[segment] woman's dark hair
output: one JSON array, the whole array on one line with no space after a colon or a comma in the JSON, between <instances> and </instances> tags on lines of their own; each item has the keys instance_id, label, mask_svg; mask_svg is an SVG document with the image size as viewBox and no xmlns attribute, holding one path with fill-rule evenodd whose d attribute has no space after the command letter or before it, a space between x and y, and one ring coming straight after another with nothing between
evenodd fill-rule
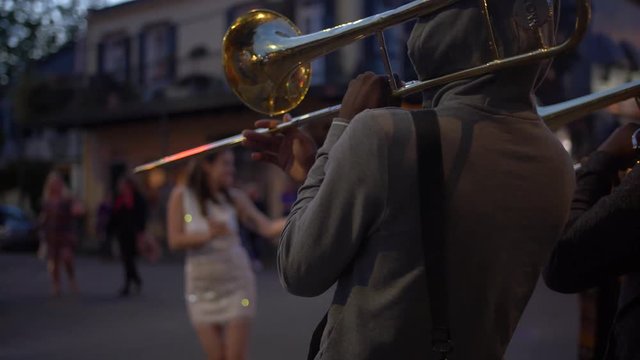
<instances>
[{"instance_id":1,"label":"woman's dark hair","mask_svg":"<svg viewBox=\"0 0 640 360\"><path fill-rule=\"evenodd\" d=\"M187 180L187 185L194 193L198 202L199 208L202 215L206 217L208 215L206 204L209 200L215 203L219 203L219 201L211 191L208 175L203 168L203 163L212 163L225 151L221 152L212 153L201 159L199 159L192 163ZM222 189L222 194L225 198L225 199L231 203L231 197L227 189Z\"/></svg>"}]
</instances>

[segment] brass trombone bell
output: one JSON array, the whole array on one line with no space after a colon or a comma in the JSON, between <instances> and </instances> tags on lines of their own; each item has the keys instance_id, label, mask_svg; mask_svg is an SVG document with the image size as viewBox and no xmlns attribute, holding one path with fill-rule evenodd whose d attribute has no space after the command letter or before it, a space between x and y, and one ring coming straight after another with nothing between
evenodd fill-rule
<instances>
[{"instance_id":1,"label":"brass trombone bell","mask_svg":"<svg viewBox=\"0 0 640 360\"><path fill-rule=\"evenodd\" d=\"M254 10L238 18L229 28L223 39L223 65L227 82L235 93L247 106L256 111L271 116L283 114L295 108L304 98L309 88L311 73L310 61L327 54L364 37L377 33L381 41L383 29L438 10L459 0L416 0L400 7L359 20L314 33L303 35L296 25L284 16L271 10Z\"/></svg>"},{"instance_id":2,"label":"brass trombone bell","mask_svg":"<svg viewBox=\"0 0 640 360\"><path fill-rule=\"evenodd\" d=\"M299 28L287 18L273 11L267 10L254 10L237 19L228 30L223 40L223 64L227 82L239 98L249 107L258 112L273 115L282 114L296 107L303 99L308 91L311 77L311 67L309 61L286 56L288 40L298 38L301 34Z\"/></svg>"}]
</instances>

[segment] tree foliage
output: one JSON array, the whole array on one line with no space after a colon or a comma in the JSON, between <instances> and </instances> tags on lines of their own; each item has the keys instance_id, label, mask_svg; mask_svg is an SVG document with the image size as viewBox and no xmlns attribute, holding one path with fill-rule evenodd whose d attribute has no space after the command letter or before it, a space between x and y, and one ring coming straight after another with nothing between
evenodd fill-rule
<instances>
[{"instance_id":1,"label":"tree foliage","mask_svg":"<svg viewBox=\"0 0 640 360\"><path fill-rule=\"evenodd\" d=\"M39 59L56 51L69 40L73 39L83 20L84 8L79 0L58 1L48 0L0 0L0 85L6 85L15 80L18 74L27 67L30 61Z\"/></svg>"}]
</instances>

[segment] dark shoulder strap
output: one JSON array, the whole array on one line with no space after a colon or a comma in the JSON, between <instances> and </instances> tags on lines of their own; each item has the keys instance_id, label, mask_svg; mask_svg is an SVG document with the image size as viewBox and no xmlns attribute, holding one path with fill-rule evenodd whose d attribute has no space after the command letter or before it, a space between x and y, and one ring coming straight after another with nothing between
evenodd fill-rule
<instances>
[{"instance_id":1,"label":"dark shoulder strap","mask_svg":"<svg viewBox=\"0 0 640 360\"><path fill-rule=\"evenodd\" d=\"M427 287L429 293L432 324L432 339L433 351L439 354L439 359L446 359L448 355L453 349L453 344L451 340L448 315L448 295L445 258L445 194L443 165L439 123L435 110L420 110L412 112L416 136L418 183L420 196L422 239L426 273Z\"/></svg>"},{"instance_id":2,"label":"dark shoulder strap","mask_svg":"<svg viewBox=\"0 0 640 360\"><path fill-rule=\"evenodd\" d=\"M327 323L328 311L317 325L312 335L311 341L309 347L307 358L307 360L314 360L319 351L322 335Z\"/></svg>"},{"instance_id":3,"label":"dark shoulder strap","mask_svg":"<svg viewBox=\"0 0 640 360\"><path fill-rule=\"evenodd\" d=\"M421 208L422 237L425 262L427 285L430 298L430 308L432 320L432 349L439 355L440 359L446 359L448 355L453 349L453 343L450 337L448 314L448 293L446 284L445 251L445 238L444 234L445 222L445 198L441 142L439 125L437 117L433 110L421 110L412 112L413 119L416 132L416 145ZM323 332L327 322L327 314L325 314L313 333L308 354L308 360L313 360L318 353Z\"/></svg>"}]
</instances>

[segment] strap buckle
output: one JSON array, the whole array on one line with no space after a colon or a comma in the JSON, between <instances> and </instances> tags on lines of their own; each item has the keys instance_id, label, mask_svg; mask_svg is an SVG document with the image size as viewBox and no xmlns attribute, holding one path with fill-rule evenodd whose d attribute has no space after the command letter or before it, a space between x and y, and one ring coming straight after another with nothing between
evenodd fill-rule
<instances>
[{"instance_id":1,"label":"strap buckle","mask_svg":"<svg viewBox=\"0 0 640 360\"><path fill-rule=\"evenodd\" d=\"M434 328L432 332L432 350L435 352L440 354L442 360L446 360L449 353L453 352L454 344L451 339L451 335L448 328Z\"/></svg>"}]
</instances>

